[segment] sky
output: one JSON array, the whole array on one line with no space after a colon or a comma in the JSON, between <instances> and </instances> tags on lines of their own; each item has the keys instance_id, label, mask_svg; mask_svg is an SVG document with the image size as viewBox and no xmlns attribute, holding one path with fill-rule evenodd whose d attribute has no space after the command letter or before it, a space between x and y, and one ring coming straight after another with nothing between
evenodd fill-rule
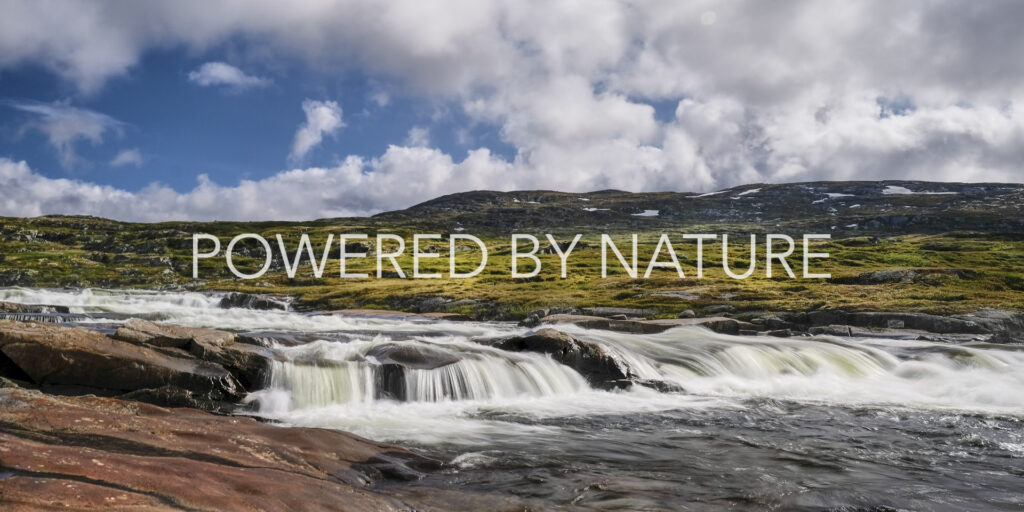
<instances>
[{"instance_id":1,"label":"sky","mask_svg":"<svg viewBox=\"0 0 1024 512\"><path fill-rule=\"evenodd\" d=\"M406 207L445 194L474 190L548 190L710 191L743 184L835 180L1024 181L1024 1L817 0L813 1L416 0L362 1L151 1L0 0L0 215L87 214L123 220L301 220L370 214Z\"/></svg>"}]
</instances>

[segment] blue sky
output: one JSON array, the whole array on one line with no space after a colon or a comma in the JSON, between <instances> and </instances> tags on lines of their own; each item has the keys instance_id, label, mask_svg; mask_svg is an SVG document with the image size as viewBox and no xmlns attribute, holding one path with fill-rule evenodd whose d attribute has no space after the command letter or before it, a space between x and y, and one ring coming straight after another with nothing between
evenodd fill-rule
<instances>
[{"instance_id":1,"label":"blue sky","mask_svg":"<svg viewBox=\"0 0 1024 512\"><path fill-rule=\"evenodd\" d=\"M833 180L1022 181L1024 156L1024 32L1018 30L1024 3L1008 0L967 3L949 1L761 2L756 0L632 1L446 0L340 1L153 1L0 0L0 215L88 214L127 220L302 219L371 214L401 208L445 194L477 189L590 191L604 189L705 192L743 184Z\"/></svg>"},{"instance_id":2,"label":"blue sky","mask_svg":"<svg viewBox=\"0 0 1024 512\"><path fill-rule=\"evenodd\" d=\"M381 154L392 144L405 144L412 129L428 129L431 145L447 153L464 156L471 144L485 144L508 159L514 158L514 148L501 142L496 125L470 122L457 107L443 100L409 95L389 83L363 75L356 69L329 74L315 73L298 64L285 69L266 69L255 65L242 71L248 75L262 77L267 84L240 88L229 84L199 85L188 77L204 64L226 53L214 49L199 56L183 51L158 51L146 56L126 74L111 80L100 92L84 95L48 70L30 64L0 71L5 108L0 109L0 156L32 162L40 174L53 178L71 178L138 191L156 179L182 193L196 186L196 174L205 173L215 182L226 184L269 177L292 165L329 167L350 154ZM98 144L85 139L72 143L76 160L65 165L45 133L32 127L38 117L11 104L57 104L102 113L123 124L106 132ZM335 102L342 108L345 125L299 159L288 160L295 131L306 119L301 104L306 99ZM141 162L112 163L121 151L137 151Z\"/></svg>"}]
</instances>

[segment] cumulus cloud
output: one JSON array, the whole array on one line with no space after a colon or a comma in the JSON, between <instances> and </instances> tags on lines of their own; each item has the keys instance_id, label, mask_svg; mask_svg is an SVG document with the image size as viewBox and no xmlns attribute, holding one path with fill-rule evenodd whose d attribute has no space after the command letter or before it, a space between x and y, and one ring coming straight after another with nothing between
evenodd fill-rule
<instances>
[{"instance_id":1,"label":"cumulus cloud","mask_svg":"<svg viewBox=\"0 0 1024 512\"><path fill-rule=\"evenodd\" d=\"M132 165L137 167L142 165L143 161L141 153L138 149L127 149L120 151L110 162L110 166L119 167L127 165Z\"/></svg>"},{"instance_id":2,"label":"cumulus cloud","mask_svg":"<svg viewBox=\"0 0 1024 512\"><path fill-rule=\"evenodd\" d=\"M420 202L425 193L429 197L486 186L509 171L509 164L493 157L487 150L472 151L460 162L455 162L447 155L435 149L392 146L379 158L367 159L353 156L332 167L287 170L261 180L246 180L230 185L216 184L205 175L198 176L196 186L182 194L156 182L136 192L74 180L48 178L32 170L26 162L0 158L0 216L29 216L88 213L113 219L143 221L188 220L300 220L376 213L382 209L396 209ZM515 183L508 183L507 189L514 188ZM408 186L413 181L418 187Z\"/></svg>"},{"instance_id":3,"label":"cumulus cloud","mask_svg":"<svg viewBox=\"0 0 1024 512\"><path fill-rule=\"evenodd\" d=\"M342 118L342 109L335 101L317 101L308 99L303 102L302 107L306 117L305 121L296 131L289 159L293 161L301 160L307 153L322 142L324 135L332 135L338 130L346 126Z\"/></svg>"},{"instance_id":4,"label":"cumulus cloud","mask_svg":"<svg viewBox=\"0 0 1024 512\"><path fill-rule=\"evenodd\" d=\"M188 74L189 81L201 86L223 86L236 91L240 91L253 88L266 86L272 83L270 79L247 74L238 68L223 62L207 62Z\"/></svg>"},{"instance_id":5,"label":"cumulus cloud","mask_svg":"<svg viewBox=\"0 0 1024 512\"><path fill-rule=\"evenodd\" d=\"M706 191L744 183L837 179L912 179L1020 181L1024 149L1024 60L1017 57L1024 49L1024 3L1011 0L975 2L869 0L864 2L656 1L594 0L586 5L536 0L348 1L288 5L272 0L246 2L244 10L229 2L132 3L55 1L60 7L26 0L8 2L0 27L0 69L31 61L47 67L87 92L128 71L148 48L177 46L200 52L228 41L256 46L272 58L304 61L313 71L326 74L357 68L366 75L397 86L391 89L463 112L474 126L492 127L516 155L504 161L482 147L462 157L441 153L416 136L380 155L357 155L330 169L296 169L262 181L226 186L203 183L172 202L216 195L228 205L267 184L308 182L307 193L322 194L322 185L371 190L380 183L427 183L419 192L339 196L334 192L301 214L281 204L280 214L288 218L324 216L328 212L370 212L408 205L440 193L476 188L679 190ZM296 133L291 156L293 163L345 125L336 103L306 101L307 120ZM380 96L375 103L385 106L392 98Z\"/></svg>"},{"instance_id":6,"label":"cumulus cloud","mask_svg":"<svg viewBox=\"0 0 1024 512\"><path fill-rule=\"evenodd\" d=\"M105 135L109 132L120 134L125 124L104 114L86 109L74 107L64 100L53 103L45 103L26 101L11 101L6 104L31 116L21 130L36 130L44 134L57 152L59 161L64 168L72 168L79 159L75 149L77 143L84 140L96 145L101 144Z\"/></svg>"},{"instance_id":7,"label":"cumulus cloud","mask_svg":"<svg viewBox=\"0 0 1024 512\"><path fill-rule=\"evenodd\" d=\"M426 147L430 145L430 132L429 128L420 126L414 126L409 131L404 145L415 147Z\"/></svg>"}]
</instances>

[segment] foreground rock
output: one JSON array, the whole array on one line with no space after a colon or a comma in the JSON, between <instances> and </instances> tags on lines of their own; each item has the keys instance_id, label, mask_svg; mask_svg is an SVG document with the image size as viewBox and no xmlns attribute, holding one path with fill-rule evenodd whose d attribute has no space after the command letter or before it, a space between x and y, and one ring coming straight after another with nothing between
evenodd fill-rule
<instances>
[{"instance_id":1,"label":"foreground rock","mask_svg":"<svg viewBox=\"0 0 1024 512\"><path fill-rule=\"evenodd\" d=\"M0 387L0 510L190 510L213 511L242 510L280 511L307 510L395 511L402 510L523 510L524 505L491 497L440 490L421 484L411 487L399 483L418 479L439 468L440 463L396 446L373 442L344 432L319 429L274 427L247 417L218 416L192 409L171 410L147 404L97 397L57 397L19 388Z\"/></svg>"},{"instance_id":2,"label":"foreground rock","mask_svg":"<svg viewBox=\"0 0 1024 512\"><path fill-rule=\"evenodd\" d=\"M233 376L220 365L198 360L174 357L125 342L113 339L94 331L37 323L8 323L0 327L0 353L35 384L44 388L87 388L110 394L117 394L147 391L175 399L182 405L205 405L213 409L214 404L237 402L243 395L244 390Z\"/></svg>"},{"instance_id":3,"label":"foreground rock","mask_svg":"<svg viewBox=\"0 0 1024 512\"><path fill-rule=\"evenodd\" d=\"M23 381L47 390L68 394L90 393L107 396L118 396L168 406L184 406L224 412L233 411L245 393L262 387L275 354L270 348L234 342L234 334L216 330L166 325L131 319L111 337L92 330L31 322L0 322L0 376Z\"/></svg>"},{"instance_id":4,"label":"foreground rock","mask_svg":"<svg viewBox=\"0 0 1024 512\"><path fill-rule=\"evenodd\" d=\"M518 352L526 351L547 354L560 363L577 370L592 386L603 389L622 388L637 384L665 391L680 391L678 387L665 382L646 380L639 377L626 361L599 343L581 339L551 328L542 328L526 336L475 339L476 342L504 350Z\"/></svg>"}]
</instances>

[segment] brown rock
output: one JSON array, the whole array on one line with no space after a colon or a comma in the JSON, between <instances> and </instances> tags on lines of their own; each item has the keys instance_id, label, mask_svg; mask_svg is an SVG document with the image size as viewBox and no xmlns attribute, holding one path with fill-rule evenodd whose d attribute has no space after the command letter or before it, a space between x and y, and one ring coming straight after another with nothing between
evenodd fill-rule
<instances>
[{"instance_id":1,"label":"brown rock","mask_svg":"<svg viewBox=\"0 0 1024 512\"><path fill-rule=\"evenodd\" d=\"M0 351L35 384L42 386L76 386L121 393L172 386L182 389L211 402L236 402L241 396L241 388L234 377L220 365L196 360L170 356L142 347L113 339L91 330L36 323L12 323L0 324Z\"/></svg>"},{"instance_id":2,"label":"brown rock","mask_svg":"<svg viewBox=\"0 0 1024 512\"><path fill-rule=\"evenodd\" d=\"M187 327L153 322L133 318L129 320L121 327L117 329L114 338L139 345L151 345L155 346L184 348L193 340L199 341L205 344L217 346L229 345L234 342L235 335L229 332L206 328Z\"/></svg>"},{"instance_id":3,"label":"brown rock","mask_svg":"<svg viewBox=\"0 0 1024 512\"><path fill-rule=\"evenodd\" d=\"M0 396L0 467L10 474L0 480L0 507L4 510L182 510L221 511L232 510L290 511L349 510L353 511L523 509L525 505L484 495L465 494L426 487L404 488L397 483L439 468L439 463L399 447L370 441L345 432L307 428L285 428L264 424L247 417L218 416L191 409L166 409L142 403L95 397L56 397L24 389L2 388ZM386 491L377 484L392 479Z\"/></svg>"}]
</instances>

